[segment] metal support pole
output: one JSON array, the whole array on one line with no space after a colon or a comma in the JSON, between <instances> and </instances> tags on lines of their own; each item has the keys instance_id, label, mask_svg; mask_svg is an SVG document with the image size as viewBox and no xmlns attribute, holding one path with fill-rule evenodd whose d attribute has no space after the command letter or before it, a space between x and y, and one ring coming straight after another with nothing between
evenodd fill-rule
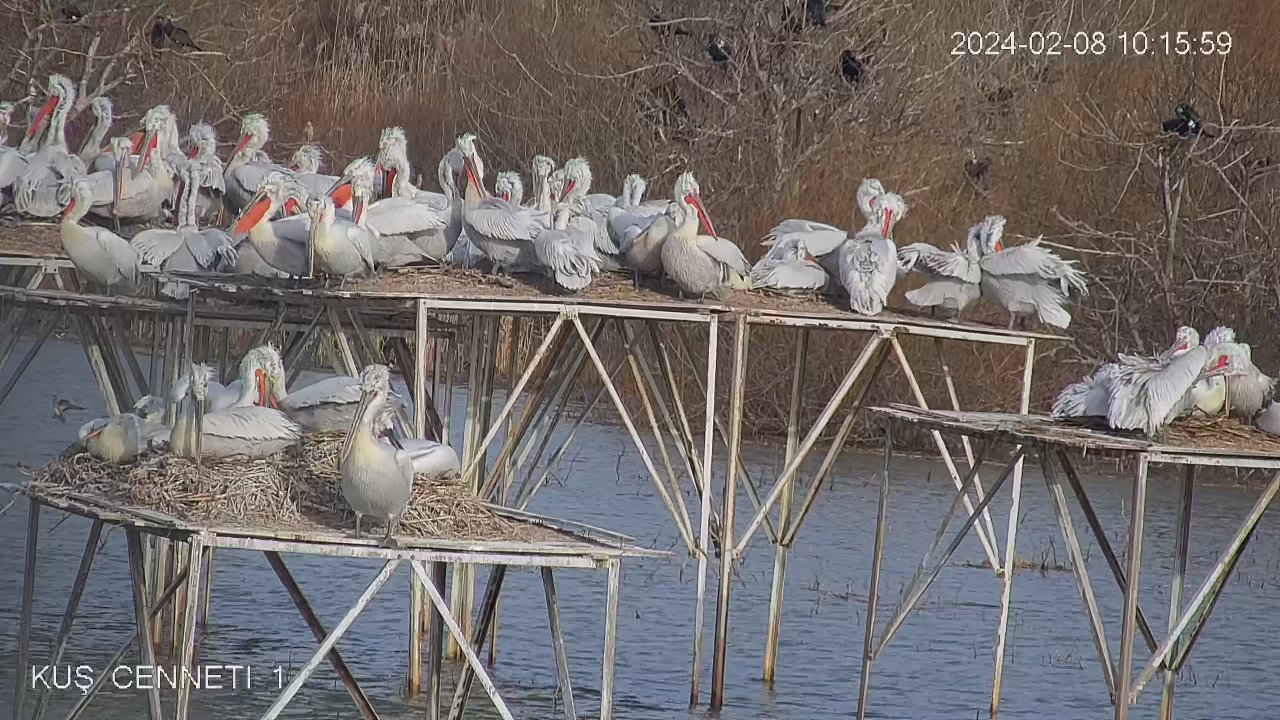
<instances>
[{"instance_id":1,"label":"metal support pole","mask_svg":"<svg viewBox=\"0 0 1280 720\"><path fill-rule=\"evenodd\" d=\"M25 549L24 573L17 659L17 676L14 686L14 703L11 717L16 720L24 716L25 694L30 656L30 645L33 616L33 606L39 530L40 502L28 497L28 519Z\"/></svg>"},{"instance_id":2,"label":"metal support pole","mask_svg":"<svg viewBox=\"0 0 1280 720\"><path fill-rule=\"evenodd\" d=\"M137 640L139 652L139 664L144 667L155 667L154 647L151 635L151 620L146 592L141 533L136 527L126 527L126 533L131 574L135 620L138 630ZM147 692L147 700L150 720L161 720L162 714L158 684L152 683Z\"/></svg>"},{"instance_id":3,"label":"metal support pole","mask_svg":"<svg viewBox=\"0 0 1280 720\"><path fill-rule=\"evenodd\" d=\"M189 537L187 545L188 571L186 583L185 602L181 610L181 620L175 626L180 629L179 660L182 671L193 677L199 677L198 669L195 665L195 650L196 620L201 598L201 584L202 576L200 570L206 540L202 535L196 534ZM178 687L174 720L187 720L191 689L191 682L181 682Z\"/></svg>"},{"instance_id":4,"label":"metal support pole","mask_svg":"<svg viewBox=\"0 0 1280 720\"><path fill-rule=\"evenodd\" d=\"M718 336L719 316L713 315L708 323L707 357L706 364L706 399L704 415L703 455L698 546L697 544L698 580L696 595L694 626L694 642L691 672L690 707L698 705L704 629L706 582L710 550L709 531L712 501L711 482L713 474L712 470L718 349Z\"/></svg>"},{"instance_id":5,"label":"metal support pole","mask_svg":"<svg viewBox=\"0 0 1280 720\"><path fill-rule=\"evenodd\" d=\"M52 317L45 321L38 336L0 390L0 406L4 402L22 375L27 369L49 337L52 333L57 324L56 318Z\"/></svg>"},{"instance_id":6,"label":"metal support pole","mask_svg":"<svg viewBox=\"0 0 1280 720\"><path fill-rule=\"evenodd\" d=\"M873 661L874 635L884 544L884 538L887 527L887 509L891 472L893 448L896 426L894 421L889 421L886 426L884 459L877 510L870 583L867 603L864 638L857 706L857 720L865 720L871 667Z\"/></svg>"},{"instance_id":7,"label":"metal support pole","mask_svg":"<svg viewBox=\"0 0 1280 720\"><path fill-rule=\"evenodd\" d=\"M542 567L541 572L547 608L549 624L555 657L557 682L564 708L565 720L577 720L576 705L570 675L567 655L560 617L560 611L552 567Z\"/></svg>"},{"instance_id":8,"label":"metal support pole","mask_svg":"<svg viewBox=\"0 0 1280 720\"><path fill-rule=\"evenodd\" d=\"M741 442L746 367L749 348L749 327L744 314L738 314L735 323L734 353L730 390L730 435L726 463L721 529L721 555L713 656L712 681L710 705L712 711L719 710L723 705L724 679L727 660L727 648L732 582L737 552L734 546L734 529L739 455Z\"/></svg>"},{"instance_id":9,"label":"metal support pole","mask_svg":"<svg viewBox=\"0 0 1280 720\"><path fill-rule=\"evenodd\" d=\"M427 636L428 677L427 704L428 709L427 720L439 720L443 658L444 621L442 616L433 603L427 606L428 619ZM437 594L442 596L445 590L447 565L442 562L432 562L427 564L430 570L431 580Z\"/></svg>"},{"instance_id":10,"label":"metal support pole","mask_svg":"<svg viewBox=\"0 0 1280 720\"><path fill-rule=\"evenodd\" d=\"M1168 626L1171 636L1181 613L1188 558L1189 538L1196 465L1188 465L1185 469L1180 484L1179 519L1175 538L1173 574L1170 590L1170 610ZM1166 667L1164 672L1160 711L1160 720L1173 720L1173 699L1177 676L1177 669ZM1171 652L1177 653L1179 643L1175 642L1171 647Z\"/></svg>"},{"instance_id":11,"label":"metal support pole","mask_svg":"<svg viewBox=\"0 0 1280 720\"><path fill-rule=\"evenodd\" d=\"M76 614L84 591L88 576L94 562L100 541L103 523L100 519L95 519L91 526L85 545L77 575L68 598L62 621L49 662L51 668L59 664L66 649ZM33 720L41 720L48 699L49 688L47 685L40 690L32 716ZM24 673L24 664L19 662L19 685L25 685L25 678L21 677ZM24 585L24 602L26 597ZM15 707L21 707L19 702ZM36 502L30 501L33 506Z\"/></svg>"},{"instance_id":12,"label":"metal support pole","mask_svg":"<svg viewBox=\"0 0 1280 720\"><path fill-rule=\"evenodd\" d=\"M785 543L779 541L774 548L775 552L766 640L763 674L762 680L771 686L774 682L783 602L786 564L789 548ZM793 370L786 440L785 457L788 463L793 459L798 442L800 411L807 365L807 356L810 339L810 328L800 328L793 363ZM783 490L779 500L779 532L784 538L791 527L791 507L794 496L794 480Z\"/></svg>"},{"instance_id":13,"label":"metal support pole","mask_svg":"<svg viewBox=\"0 0 1280 720\"><path fill-rule=\"evenodd\" d=\"M487 678L479 659L479 655L488 636L507 569L506 565L496 565L491 567L490 574L479 612L479 617L471 636L457 635L460 629L450 624L450 628L460 650L469 662L463 669L461 675L457 680L449 714L450 720L459 720L463 717L473 681L479 677L487 692L491 689L491 685L486 684ZM451 616L443 615L446 623L451 623ZM419 563L414 563L415 571L420 567ZM492 690L491 697L496 697L496 690ZM432 593L435 589L427 587L428 593Z\"/></svg>"},{"instance_id":14,"label":"metal support pole","mask_svg":"<svg viewBox=\"0 0 1280 720\"><path fill-rule=\"evenodd\" d=\"M620 591L620 562L617 558L609 559L607 566L608 574L601 691L600 720L612 720L613 690Z\"/></svg>"},{"instance_id":15,"label":"metal support pole","mask_svg":"<svg viewBox=\"0 0 1280 720\"><path fill-rule=\"evenodd\" d=\"M1143 545L1143 537L1149 456L1144 452L1138 455L1132 494L1127 553L1128 566L1126 576L1128 581L1124 595L1119 663L1117 670L1117 691L1114 712L1114 720L1127 720L1129 713L1132 663L1134 639L1137 634L1135 628Z\"/></svg>"}]
</instances>

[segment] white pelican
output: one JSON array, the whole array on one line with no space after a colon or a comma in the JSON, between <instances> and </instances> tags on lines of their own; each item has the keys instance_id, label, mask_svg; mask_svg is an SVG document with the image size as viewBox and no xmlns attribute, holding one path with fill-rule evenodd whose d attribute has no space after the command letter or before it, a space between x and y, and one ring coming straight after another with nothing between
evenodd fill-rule
<instances>
[{"instance_id":1,"label":"white pelican","mask_svg":"<svg viewBox=\"0 0 1280 720\"><path fill-rule=\"evenodd\" d=\"M495 180L494 189L496 195L507 201L518 205L522 203L524 193L522 179L517 171L503 171L498 173Z\"/></svg>"},{"instance_id":2,"label":"white pelican","mask_svg":"<svg viewBox=\"0 0 1280 720\"><path fill-rule=\"evenodd\" d=\"M274 403L283 411L310 432L329 432L345 430L351 427L361 396L361 384L358 378L343 376L330 377L291 392L285 391L286 378L281 358L275 349L268 346L264 349L268 386L268 403ZM390 427L390 416L393 411L403 407L401 399L392 393L384 423L376 429L383 430Z\"/></svg>"},{"instance_id":3,"label":"white pelican","mask_svg":"<svg viewBox=\"0 0 1280 720\"><path fill-rule=\"evenodd\" d=\"M359 539L361 520L367 515L385 523L384 544L388 542L411 496L414 478L413 462L407 453L379 440L374 431L374 422L383 411L389 395L389 371L384 365L370 365L362 371L359 404L339 454L340 486L344 498L356 514L355 536Z\"/></svg>"},{"instance_id":4,"label":"white pelican","mask_svg":"<svg viewBox=\"0 0 1280 720\"><path fill-rule=\"evenodd\" d=\"M138 233L130 242L143 262L169 271L225 273L233 271L238 259L234 241L229 234L218 228L199 229L196 215L195 202L197 183L192 177L205 174L210 170L202 163L191 161L179 170L182 194L178 204L176 229L150 229ZM160 288L163 294L178 299L185 299L190 293L185 283L167 282Z\"/></svg>"},{"instance_id":5,"label":"white pelican","mask_svg":"<svg viewBox=\"0 0 1280 720\"><path fill-rule=\"evenodd\" d=\"M1166 364L1154 365L1140 364L1126 365L1122 364L1111 381L1111 391L1107 419L1110 426L1116 429L1140 429L1149 437L1157 437L1168 424L1192 406L1191 389L1199 380L1217 375L1237 376L1245 372L1248 361L1237 344L1220 344L1211 350L1203 346L1192 348Z\"/></svg>"},{"instance_id":6,"label":"white pelican","mask_svg":"<svg viewBox=\"0 0 1280 720\"><path fill-rule=\"evenodd\" d=\"M585 218L572 218L584 221L589 227L585 228L580 224L570 228L572 209L569 204L561 204L557 209L552 227L543 229L533 240L536 257L549 276L561 287L570 291L577 291L587 287L601 270L601 262L592 238L593 223Z\"/></svg>"},{"instance_id":7,"label":"white pelican","mask_svg":"<svg viewBox=\"0 0 1280 720\"><path fill-rule=\"evenodd\" d=\"M560 196L560 203L574 208L574 214L587 220L591 226L590 234L602 268L606 270L615 270L623 267L621 251L608 232L608 223L609 211L616 203L614 196L597 194L595 202L589 193L592 181L592 173L588 162L584 158L578 157L566 162L563 168L565 175L565 186ZM581 228L586 231L588 225L580 224ZM609 203L603 202L607 196Z\"/></svg>"},{"instance_id":8,"label":"white pelican","mask_svg":"<svg viewBox=\"0 0 1280 720\"><path fill-rule=\"evenodd\" d=\"M144 132L138 165L138 172L150 174L158 192L160 204L168 203L170 207L176 207L174 172L173 163L186 158L179 148L176 117L168 105L157 105L147 111L143 119Z\"/></svg>"},{"instance_id":9,"label":"white pelican","mask_svg":"<svg viewBox=\"0 0 1280 720\"><path fill-rule=\"evenodd\" d=\"M388 200L393 202L403 200L398 198L388 198L369 205L373 194L373 175L363 175L355 179L354 205L352 219L356 225L370 235L374 261L377 268L394 268L419 263L430 259L429 255L411 240L403 235L387 232L381 232L373 223L372 207Z\"/></svg>"},{"instance_id":10,"label":"white pelican","mask_svg":"<svg viewBox=\"0 0 1280 720\"><path fill-rule=\"evenodd\" d=\"M240 257L234 272L238 274L274 275L272 270L296 277L306 277L310 269L309 246L310 225L308 215L295 215L272 221L267 219L283 208L296 208L303 189L290 182L284 173L274 172L266 176L232 227L231 233L235 238L247 233L248 237L236 246ZM270 268L258 264L259 259Z\"/></svg>"},{"instance_id":11,"label":"white pelican","mask_svg":"<svg viewBox=\"0 0 1280 720\"><path fill-rule=\"evenodd\" d=\"M375 174L373 162L363 156L349 163L342 176L328 194L336 207L349 195L354 199L352 210L356 222L372 231L380 240L373 246L375 260L380 267L394 267L430 259L441 262L448 252L445 236L450 212L438 210L411 197L388 197L371 202Z\"/></svg>"},{"instance_id":12,"label":"white pelican","mask_svg":"<svg viewBox=\"0 0 1280 720\"><path fill-rule=\"evenodd\" d=\"M896 281L898 268L896 248L892 239L892 227L906 214L907 206L901 197L893 193L885 193L872 198L871 205L873 220L869 220L866 227L840 246L838 253L840 282L850 296L850 307L854 312L865 315L875 315L883 311L890 293Z\"/></svg>"},{"instance_id":13,"label":"white pelican","mask_svg":"<svg viewBox=\"0 0 1280 720\"><path fill-rule=\"evenodd\" d=\"M675 185L674 206L679 209L672 212L675 229L661 245L660 256L664 273L674 281L682 294L696 295L703 298L710 293L722 297L725 284L733 282L733 274L744 278L750 274L750 265L735 244L718 236L702 202L699 185L690 171L679 175ZM704 227L708 235L698 235L699 227Z\"/></svg>"},{"instance_id":14,"label":"white pelican","mask_svg":"<svg viewBox=\"0 0 1280 720\"><path fill-rule=\"evenodd\" d=\"M8 143L8 136L9 128L13 126L13 114L16 108L13 102L5 101L0 101L0 148L5 148Z\"/></svg>"},{"instance_id":15,"label":"white pelican","mask_svg":"<svg viewBox=\"0 0 1280 720\"><path fill-rule=\"evenodd\" d=\"M206 392L212 372L206 364L193 364L190 373L191 381L189 389L182 402L170 434L169 446L174 455L198 459L264 458L277 454L296 443L302 436L301 428L278 409L258 406L235 407L213 412L205 412Z\"/></svg>"},{"instance_id":16,"label":"white pelican","mask_svg":"<svg viewBox=\"0 0 1280 720\"><path fill-rule=\"evenodd\" d=\"M375 271L373 248L376 239L372 232L348 220L337 220L334 204L327 195L309 202L308 211L311 223L309 244L314 263L314 269L329 275L337 275L344 279L358 275L373 275Z\"/></svg>"},{"instance_id":17,"label":"white pelican","mask_svg":"<svg viewBox=\"0 0 1280 720\"><path fill-rule=\"evenodd\" d=\"M494 272L511 271L534 271L540 269L532 241L549 223L549 218L513 203L489 195L483 186L484 166L475 149L475 136L469 133L457 138L456 147L463 156L466 178L463 199L462 223L468 237L491 262Z\"/></svg>"},{"instance_id":18,"label":"white pelican","mask_svg":"<svg viewBox=\"0 0 1280 720\"><path fill-rule=\"evenodd\" d=\"M1082 295L1087 294L1086 276L1074 266L1075 261L1065 261L1052 252L1041 247L1039 238L1024 245L1005 249L1001 242L1005 220L1002 216L994 215L984 219L982 270L982 290L984 295L991 297L1011 314L1009 325L1011 329L1020 316L1033 315L1041 322L1061 328L1069 327L1071 318L1065 307L1069 291L1073 289Z\"/></svg>"},{"instance_id":19,"label":"white pelican","mask_svg":"<svg viewBox=\"0 0 1280 720\"><path fill-rule=\"evenodd\" d=\"M1197 386L1197 390L1209 395L1196 405L1210 414L1217 414L1208 407L1200 407L1218 400L1217 412L1221 412L1224 406L1229 413L1248 419L1257 414L1268 401L1275 387L1276 379L1265 375L1252 362L1251 345L1236 342L1236 332L1231 328L1219 325L1206 335L1205 345L1211 348L1219 344L1236 344L1248 362L1244 373L1237 377L1212 379L1203 384L1210 387Z\"/></svg>"},{"instance_id":20,"label":"white pelican","mask_svg":"<svg viewBox=\"0 0 1280 720\"><path fill-rule=\"evenodd\" d=\"M771 288L779 290L819 290L826 286L829 277L821 265L808 251L806 241L802 238L798 238L793 242L788 244L780 259L771 259L768 254L751 269L750 277L754 288Z\"/></svg>"},{"instance_id":21,"label":"white pelican","mask_svg":"<svg viewBox=\"0 0 1280 720\"><path fill-rule=\"evenodd\" d=\"M835 253L848 240L848 233L844 230L828 224L802 219L789 219L781 222L767 233L760 242L769 249L759 263L773 263L793 254L793 246L802 239L809 254L823 264L829 274L838 274L838 257ZM873 214L872 201L886 192L879 179L867 178L861 182L855 197L857 207L868 223L882 219Z\"/></svg>"},{"instance_id":22,"label":"white pelican","mask_svg":"<svg viewBox=\"0 0 1280 720\"><path fill-rule=\"evenodd\" d=\"M17 211L31 217L56 217L63 207L59 197L60 187L66 182L86 174L87 170L84 163L68 149L65 131L67 117L76 100L76 85L63 75L51 75L49 85L53 108L47 112L48 102L37 116L35 127L47 125L40 149L28 158L25 170L12 183L13 202Z\"/></svg>"},{"instance_id":23,"label":"white pelican","mask_svg":"<svg viewBox=\"0 0 1280 720\"><path fill-rule=\"evenodd\" d=\"M980 265L983 224L979 223L970 229L963 250L953 244L948 252L927 243L913 243L898 250L898 261L903 272L917 271L926 276L926 282L920 287L905 293L905 298L918 307L943 310L944 316L956 317L980 298L982 273Z\"/></svg>"},{"instance_id":24,"label":"white pelican","mask_svg":"<svg viewBox=\"0 0 1280 720\"><path fill-rule=\"evenodd\" d=\"M65 208L60 225L60 233L64 250L77 269L89 278L111 290L118 287L128 292L136 287L138 279L138 255L128 242L106 228L94 226L86 227L79 224L93 199L93 189L87 181L80 179L65 187L67 193Z\"/></svg>"},{"instance_id":25,"label":"white pelican","mask_svg":"<svg viewBox=\"0 0 1280 720\"><path fill-rule=\"evenodd\" d=\"M1259 415L1256 422L1258 428L1267 433L1273 435L1280 436L1280 404L1273 400L1271 400Z\"/></svg>"},{"instance_id":26,"label":"white pelican","mask_svg":"<svg viewBox=\"0 0 1280 720\"><path fill-rule=\"evenodd\" d=\"M195 160L204 164L208 171L197 179L199 180L195 208L197 220L202 224L208 224L222 206L222 198L225 192L224 164L217 154L217 137L215 128L207 123L199 122L189 126L188 135L191 147L187 156L189 160Z\"/></svg>"},{"instance_id":27,"label":"white pelican","mask_svg":"<svg viewBox=\"0 0 1280 720\"><path fill-rule=\"evenodd\" d=\"M533 158L531 163L532 197L528 206L541 212L550 213L554 210L551 194L550 177L557 167L555 161L547 156L538 155Z\"/></svg>"},{"instance_id":28,"label":"white pelican","mask_svg":"<svg viewBox=\"0 0 1280 720\"><path fill-rule=\"evenodd\" d=\"M310 174L315 174L319 172L323 159L323 150L320 146L312 144L305 144L298 147L292 155L289 169L295 173Z\"/></svg>"},{"instance_id":29,"label":"white pelican","mask_svg":"<svg viewBox=\"0 0 1280 720\"><path fill-rule=\"evenodd\" d=\"M109 142L109 150L113 160L111 170L95 172L87 177L95 190L94 214L102 218L128 222L155 220L162 215L164 199L151 174L138 171L131 161L133 142L127 137L116 137ZM110 177L108 197L110 205L103 205L100 184L102 177Z\"/></svg>"},{"instance_id":30,"label":"white pelican","mask_svg":"<svg viewBox=\"0 0 1280 720\"><path fill-rule=\"evenodd\" d=\"M278 352L271 346L265 345L250 349L241 361L238 369L239 377L225 386L211 379L207 382L205 392L206 399L205 406L211 413L235 407L246 407L254 405L274 406L273 397L269 391L271 369L279 359ZM157 410L162 412L165 402L163 398L147 395L134 405L135 412L145 417L151 417ZM170 398L178 402L189 392L191 377L188 373L176 380L170 390Z\"/></svg>"},{"instance_id":31,"label":"white pelican","mask_svg":"<svg viewBox=\"0 0 1280 720\"><path fill-rule=\"evenodd\" d=\"M170 430L158 418L145 418L133 413L122 413L114 416L93 419L81 426L78 432L78 441L91 456L109 463L127 463L152 448L153 442L163 440Z\"/></svg>"},{"instance_id":32,"label":"white pelican","mask_svg":"<svg viewBox=\"0 0 1280 720\"><path fill-rule=\"evenodd\" d=\"M230 214L239 214L255 196L259 187L268 174L274 171L287 173L286 169L271 162L258 154L269 139L269 123L263 115L251 112L243 118L241 125L241 138L225 165L224 176L225 191L224 202Z\"/></svg>"},{"instance_id":33,"label":"white pelican","mask_svg":"<svg viewBox=\"0 0 1280 720\"><path fill-rule=\"evenodd\" d=\"M1176 331L1174 342L1155 357L1148 358L1124 354L1119 354L1119 362L1106 363L1089 376L1064 388L1055 400L1051 413L1053 418L1080 417L1106 417L1110 406L1111 384L1124 365L1157 368L1165 366L1174 359L1200 345L1199 334L1193 327L1183 326Z\"/></svg>"},{"instance_id":34,"label":"white pelican","mask_svg":"<svg viewBox=\"0 0 1280 720\"><path fill-rule=\"evenodd\" d=\"M90 108L95 120L95 124L85 136L81 143L78 153L80 159L90 170L110 170L109 164L99 167L97 163L98 159L111 157L105 148L107 135L114 120L113 107L111 100L103 95L94 99L90 104Z\"/></svg>"},{"instance_id":35,"label":"white pelican","mask_svg":"<svg viewBox=\"0 0 1280 720\"><path fill-rule=\"evenodd\" d=\"M449 209L449 196L421 189L414 186L410 178L410 164L408 159L407 140L404 130L399 127L391 127L383 130L380 136L378 154L376 159L377 165L381 170L383 183L382 193L383 197L407 197L424 203L437 210L445 211ZM462 157L458 151L454 150L445 155L444 162L448 163L456 177L462 173Z\"/></svg>"}]
</instances>

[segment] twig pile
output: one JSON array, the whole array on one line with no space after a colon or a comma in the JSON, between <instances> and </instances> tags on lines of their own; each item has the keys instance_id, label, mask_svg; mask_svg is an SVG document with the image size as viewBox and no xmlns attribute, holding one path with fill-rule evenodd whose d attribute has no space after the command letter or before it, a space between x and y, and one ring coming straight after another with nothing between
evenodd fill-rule
<instances>
[{"instance_id":1,"label":"twig pile","mask_svg":"<svg viewBox=\"0 0 1280 720\"><path fill-rule=\"evenodd\" d=\"M166 454L150 455L126 466L104 463L84 453L58 458L32 473L32 483L44 492L75 492L119 504L159 511L190 522L255 527L313 529L351 529L355 518L341 494L337 460L343 433L309 435L299 447L276 459L251 461L205 462L198 466L191 461ZM499 518L456 478L427 480L418 478L397 535L469 540L540 541L564 540L564 536L550 529Z\"/></svg>"},{"instance_id":2,"label":"twig pile","mask_svg":"<svg viewBox=\"0 0 1280 720\"><path fill-rule=\"evenodd\" d=\"M1280 438L1275 437L1237 419L1225 416L1218 416L1211 418L1188 417L1179 419L1169 427L1164 444L1195 448L1214 448L1233 449L1280 454Z\"/></svg>"}]
</instances>

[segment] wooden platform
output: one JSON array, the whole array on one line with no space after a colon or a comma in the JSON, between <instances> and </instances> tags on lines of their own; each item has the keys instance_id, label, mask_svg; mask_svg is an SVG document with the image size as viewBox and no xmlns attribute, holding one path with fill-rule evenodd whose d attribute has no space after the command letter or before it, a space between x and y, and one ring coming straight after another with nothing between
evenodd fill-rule
<instances>
[{"instance_id":1,"label":"wooden platform","mask_svg":"<svg viewBox=\"0 0 1280 720\"><path fill-rule=\"evenodd\" d=\"M1082 453L1115 457L1145 453L1152 462L1192 465L1210 465L1280 469L1280 439L1232 420L1223 420L1220 425L1181 420L1171 427L1164 443L1153 442L1137 434L1093 429L1055 420L1044 415L1023 415L1006 413L926 410L910 406L895 404L871 409L889 419L931 430L1010 443L1034 445L1049 444L1078 450Z\"/></svg>"},{"instance_id":2,"label":"wooden platform","mask_svg":"<svg viewBox=\"0 0 1280 720\"><path fill-rule=\"evenodd\" d=\"M535 541L489 540L466 540L397 536L398 548L383 547L375 538L356 539L340 529L304 531L256 526L225 524L204 525L188 522L167 514L78 493L50 491L25 485L0 484L0 489L21 493L31 500L53 508L112 525L130 527L179 540L195 534L202 535L206 546L352 557L550 567L597 568L612 560L630 557L670 559L674 554L636 546L634 538L592 526L494 506L493 511L512 522L528 526L539 539Z\"/></svg>"}]
</instances>

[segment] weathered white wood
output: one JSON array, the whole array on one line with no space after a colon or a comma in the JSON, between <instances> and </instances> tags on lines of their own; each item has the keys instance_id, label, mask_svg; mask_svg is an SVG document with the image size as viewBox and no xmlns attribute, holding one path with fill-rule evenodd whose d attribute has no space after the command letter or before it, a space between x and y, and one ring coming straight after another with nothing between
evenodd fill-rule
<instances>
[{"instance_id":1,"label":"weathered white wood","mask_svg":"<svg viewBox=\"0 0 1280 720\"><path fill-rule=\"evenodd\" d=\"M156 663L151 632L151 618L146 591L141 532L134 528L127 528L126 532L136 626L138 627L137 641L139 652L139 664L144 667L152 667ZM162 715L158 684L151 684L146 693L150 720L160 720Z\"/></svg>"},{"instance_id":2,"label":"weathered white wood","mask_svg":"<svg viewBox=\"0 0 1280 720\"><path fill-rule=\"evenodd\" d=\"M88 577L97 553L103 525L102 520L95 520L90 527L78 571L68 599L59 631L48 664L52 667L59 664L65 651ZM32 716L33 720L41 719L50 693L47 685L40 690ZM18 668L26 667L26 662L20 659ZM26 598L26 583L31 581L24 581L24 602ZM17 701L14 706L20 709L22 703ZM34 501L29 501L33 507L39 504ZM19 681L19 686L26 683Z\"/></svg>"},{"instance_id":3,"label":"weathered white wood","mask_svg":"<svg viewBox=\"0 0 1280 720\"><path fill-rule=\"evenodd\" d=\"M719 319L714 316L708 327L706 371L706 398L704 416L703 452L701 473L699 533L697 548L697 582L695 608L693 648L691 670L690 707L696 707L699 701L705 614L706 583L710 549L710 527L712 500L711 483L713 475L712 463L714 446L714 421L715 417Z\"/></svg>"},{"instance_id":4,"label":"weathered white wood","mask_svg":"<svg viewBox=\"0 0 1280 720\"><path fill-rule=\"evenodd\" d=\"M1188 552L1195 472L1195 466L1186 466L1180 482L1179 505L1179 518L1175 537L1173 577L1170 589L1170 612L1168 626L1170 633L1175 629L1177 619L1181 614L1188 559ZM1173 699L1177 676L1177 669L1166 667L1164 672L1160 711L1160 720L1173 720ZM1178 643L1174 642L1173 653L1177 651Z\"/></svg>"},{"instance_id":5,"label":"weathered white wood","mask_svg":"<svg viewBox=\"0 0 1280 720\"><path fill-rule=\"evenodd\" d=\"M600 720L612 720L613 691L619 604L620 596L620 562L612 559L608 564L608 580L605 616L605 623L601 694Z\"/></svg>"},{"instance_id":6,"label":"weathered white wood","mask_svg":"<svg viewBox=\"0 0 1280 720\"><path fill-rule=\"evenodd\" d=\"M1148 474L1148 458L1144 453L1137 457L1131 500L1127 551L1127 575L1128 583L1124 593L1120 651L1117 669L1117 687L1114 715L1115 720L1126 720L1129 716L1131 676L1137 605L1137 598L1140 585L1140 572L1142 565L1143 537Z\"/></svg>"},{"instance_id":7,"label":"weathered white wood","mask_svg":"<svg viewBox=\"0 0 1280 720\"><path fill-rule=\"evenodd\" d=\"M202 576L200 569L203 563L204 545L204 537L198 534L192 536L188 542L187 567L191 569L188 573L180 622L176 624L176 628L181 628L179 643L179 664L181 669L193 676L198 676L195 660L196 619L202 596L201 589ZM191 685L187 682L179 682L175 707L175 720L186 720L188 716L191 691Z\"/></svg>"},{"instance_id":8,"label":"weathered white wood","mask_svg":"<svg viewBox=\"0 0 1280 720\"><path fill-rule=\"evenodd\" d=\"M17 659L18 678L14 685L14 703L11 717L15 720L24 717L25 692L27 683L25 670L30 664L30 644L33 616L33 606L39 533L40 503L32 499L28 501L28 518L25 548L24 573Z\"/></svg>"},{"instance_id":9,"label":"weathered white wood","mask_svg":"<svg viewBox=\"0 0 1280 720\"><path fill-rule=\"evenodd\" d=\"M328 635L317 650L298 671L281 693L262 716L260 720L271 720L277 717L288 704L326 656L330 650L354 622L372 599L398 567L401 561L395 558L386 562L381 570L358 599L354 605Z\"/></svg>"},{"instance_id":10,"label":"weathered white wood","mask_svg":"<svg viewBox=\"0 0 1280 720\"><path fill-rule=\"evenodd\" d=\"M541 572L551 635L555 657L557 682L564 708L566 720L577 720L576 704L573 691L560 616L560 611L552 568L542 568Z\"/></svg>"},{"instance_id":11,"label":"weathered white wood","mask_svg":"<svg viewBox=\"0 0 1280 720\"><path fill-rule=\"evenodd\" d=\"M890 421L886 426L884 458L879 490L870 582L865 619L865 625L860 670L856 716L857 720L865 720L871 670L874 661L875 627L882 567L884 543L887 527L888 499L889 494L896 423Z\"/></svg>"}]
</instances>

